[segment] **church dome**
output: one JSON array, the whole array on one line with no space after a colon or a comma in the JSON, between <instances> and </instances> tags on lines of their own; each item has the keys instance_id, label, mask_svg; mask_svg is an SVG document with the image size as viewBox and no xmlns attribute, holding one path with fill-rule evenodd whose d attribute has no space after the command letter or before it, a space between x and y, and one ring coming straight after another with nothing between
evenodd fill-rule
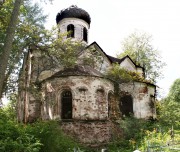
<instances>
[{"instance_id":1,"label":"church dome","mask_svg":"<svg viewBox=\"0 0 180 152\"><path fill-rule=\"evenodd\" d=\"M63 10L62 10L57 14L56 19L56 23L58 24L62 19L67 18L78 18L83 20L89 24L90 24L91 20L90 16L86 11L82 9L77 7L78 6L73 5L68 8Z\"/></svg>"}]
</instances>

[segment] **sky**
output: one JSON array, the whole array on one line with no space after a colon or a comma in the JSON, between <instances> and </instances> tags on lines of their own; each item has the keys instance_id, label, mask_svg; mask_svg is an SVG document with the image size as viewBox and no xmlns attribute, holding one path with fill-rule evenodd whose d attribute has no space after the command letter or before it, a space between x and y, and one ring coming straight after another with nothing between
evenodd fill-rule
<instances>
[{"instance_id":1,"label":"sky","mask_svg":"<svg viewBox=\"0 0 180 152\"><path fill-rule=\"evenodd\" d=\"M158 49L162 57L162 60L168 65L163 69L164 78L158 81L157 85L160 87L161 93L162 96L166 96L170 87L175 80L175 79L180 78L180 17L180 0L53 0L52 4L48 3L41 3L41 7L43 7L44 13L49 15L47 20L46 27L49 28L56 24L55 20L57 13L61 10L66 8L72 5L76 5L81 8L87 11L90 15L91 19L91 23L89 33L89 44L96 41L106 53L114 57L118 54L122 52L121 45L122 41L131 34L137 30L143 32L147 33L151 35L153 39L152 44L155 49Z\"/></svg>"}]
</instances>

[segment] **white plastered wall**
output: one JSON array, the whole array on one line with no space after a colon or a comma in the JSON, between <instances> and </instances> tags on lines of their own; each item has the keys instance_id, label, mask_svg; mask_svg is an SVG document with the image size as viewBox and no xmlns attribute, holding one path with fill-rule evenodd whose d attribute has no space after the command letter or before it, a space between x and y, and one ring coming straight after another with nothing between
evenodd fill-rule
<instances>
[{"instance_id":1,"label":"white plastered wall","mask_svg":"<svg viewBox=\"0 0 180 152\"><path fill-rule=\"evenodd\" d=\"M88 34L89 24L83 20L82 19L74 18L65 18L58 23L59 29L61 34L67 33L67 27L69 24L73 24L75 29L74 31L74 35L75 34L73 39L77 41L82 41L83 39L83 28L85 27L87 30L87 43L88 41Z\"/></svg>"},{"instance_id":2,"label":"white plastered wall","mask_svg":"<svg viewBox=\"0 0 180 152\"><path fill-rule=\"evenodd\" d=\"M125 60L121 62L120 67L121 67L127 70L134 72L136 72L136 67L135 66L129 58L126 58Z\"/></svg>"}]
</instances>

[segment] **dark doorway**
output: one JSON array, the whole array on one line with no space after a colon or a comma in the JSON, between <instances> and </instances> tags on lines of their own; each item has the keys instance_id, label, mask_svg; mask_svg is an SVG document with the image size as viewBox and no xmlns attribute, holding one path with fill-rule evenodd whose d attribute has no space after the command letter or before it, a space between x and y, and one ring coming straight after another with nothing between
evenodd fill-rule
<instances>
[{"instance_id":1,"label":"dark doorway","mask_svg":"<svg viewBox=\"0 0 180 152\"><path fill-rule=\"evenodd\" d=\"M125 95L121 97L120 100L120 109L122 113L123 117L125 114L125 116L129 116L133 114L133 101L131 95Z\"/></svg>"},{"instance_id":2,"label":"dark doorway","mask_svg":"<svg viewBox=\"0 0 180 152\"><path fill-rule=\"evenodd\" d=\"M63 91L61 95L62 108L61 117L63 119L72 119L72 95L70 91Z\"/></svg>"}]
</instances>

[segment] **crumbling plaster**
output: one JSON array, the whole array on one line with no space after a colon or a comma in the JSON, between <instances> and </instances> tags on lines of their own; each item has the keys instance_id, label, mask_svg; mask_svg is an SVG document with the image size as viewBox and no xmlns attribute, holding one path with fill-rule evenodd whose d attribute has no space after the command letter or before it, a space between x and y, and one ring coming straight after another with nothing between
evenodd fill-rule
<instances>
[{"instance_id":1,"label":"crumbling plaster","mask_svg":"<svg viewBox=\"0 0 180 152\"><path fill-rule=\"evenodd\" d=\"M155 112L152 112L152 107L150 105L152 101L151 98L155 96L155 92L154 85L141 82L132 82L128 83L123 83L119 85L119 89L123 92L124 92L132 96L133 100L133 113L136 118L146 118L155 117Z\"/></svg>"},{"instance_id":2,"label":"crumbling plaster","mask_svg":"<svg viewBox=\"0 0 180 152\"><path fill-rule=\"evenodd\" d=\"M43 62L38 59L41 58L41 53L37 50L32 53L30 52L27 62L24 65L31 77L30 83L34 82L38 79L43 85L42 90L42 97L39 95L35 97L31 92L25 91L25 95L21 96L22 101L19 102L22 109L20 113L21 120L25 117L29 117L29 121L37 118L48 119L61 119L61 96L61 92L66 89L71 91L73 96L73 119L91 120L93 119L100 120L107 119L109 113L114 113L108 109L108 101L108 92L115 92L113 82L105 78L94 76L89 75L83 76L65 76L57 78L47 79L59 70L63 70L62 66L61 68L45 70L47 68L40 62ZM141 82L133 82L129 83L125 83L119 84L119 89L120 91L129 93L133 99L133 108L134 116L138 118L144 118L155 117L155 113L149 105L151 104L151 98L155 96L155 86L153 85ZM94 50L101 53L98 55L102 57L102 65L98 63L97 69L104 73L111 65L109 61L105 55L100 51L97 46L92 46L89 50ZM127 63L127 67L132 66L130 59L123 63L123 64ZM97 93L98 87L101 87L104 92L101 91ZM117 112L116 107L111 107L111 109ZM23 116L23 112L26 108L26 116ZM26 103L23 106L23 100L26 99ZM104 66L104 70L101 71L102 67ZM83 52L84 55L87 55L86 52ZM115 101L117 105L119 101ZM30 67L32 71L30 74ZM30 87L33 85L29 83ZM48 87L49 84L52 87Z\"/></svg>"},{"instance_id":3,"label":"crumbling plaster","mask_svg":"<svg viewBox=\"0 0 180 152\"><path fill-rule=\"evenodd\" d=\"M73 115L73 119L86 120L104 120L108 118L108 94L109 92L114 90L114 88L113 83L109 80L103 78L90 76L67 76L69 77L65 77L55 78L51 80L46 81L43 85L44 90L43 91L44 98L42 111L42 115L43 119L47 119L49 116L49 119L53 119L60 118L61 120L61 93L65 90L70 90L72 93L72 103L73 107L72 111ZM50 103L51 100L54 103Z\"/></svg>"}]
</instances>

